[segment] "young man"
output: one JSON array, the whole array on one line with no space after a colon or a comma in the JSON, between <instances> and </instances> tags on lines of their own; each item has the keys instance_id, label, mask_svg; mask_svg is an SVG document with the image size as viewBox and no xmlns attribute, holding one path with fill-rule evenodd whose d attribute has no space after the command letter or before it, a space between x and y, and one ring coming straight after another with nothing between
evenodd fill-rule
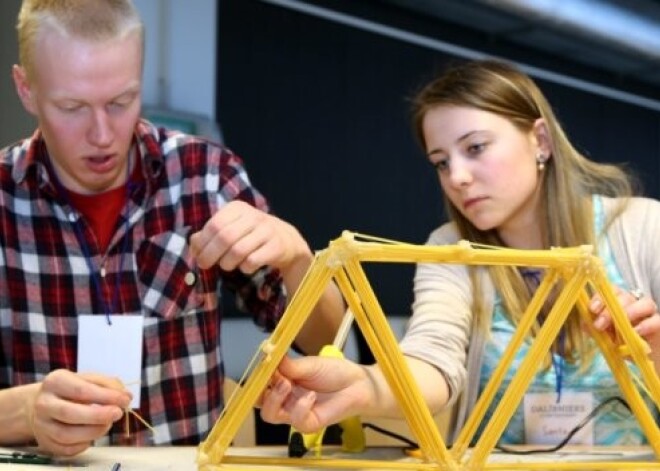
<instances>
[{"instance_id":1,"label":"young man","mask_svg":"<svg viewBox=\"0 0 660 471\"><path fill-rule=\"evenodd\" d=\"M36 443L46 452L63 455L78 454L105 434L113 444L124 438L123 414L131 406L153 427L153 431L131 419L129 441L133 444L198 444L216 421L222 406L221 308L217 293L222 282L236 293L238 301L263 329L273 328L283 312L287 294L295 291L314 255L295 227L269 214L266 200L251 186L240 159L228 150L198 137L160 130L140 118L144 28L130 0L24 0L18 21L20 64L12 68L16 88L25 109L36 117L39 126L33 136L0 152L0 445ZM296 340L297 346L310 354L330 342L344 312L340 294L330 286ZM103 372L106 367L118 368L123 381ZM136 384L128 391L131 373Z\"/></svg>"}]
</instances>

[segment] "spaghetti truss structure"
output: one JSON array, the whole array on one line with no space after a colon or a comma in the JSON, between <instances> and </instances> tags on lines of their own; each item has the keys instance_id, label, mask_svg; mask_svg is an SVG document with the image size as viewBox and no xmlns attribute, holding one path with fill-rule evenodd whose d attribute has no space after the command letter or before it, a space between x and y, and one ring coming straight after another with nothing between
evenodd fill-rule
<instances>
[{"instance_id":1,"label":"spaghetti truss structure","mask_svg":"<svg viewBox=\"0 0 660 471\"><path fill-rule=\"evenodd\" d=\"M466 241L444 246L415 245L375 238L347 231L318 253L277 327L257 351L244 386L236 396L231 398L206 439L198 446L197 463L200 470L226 469L225 465L270 466L322 469L401 469L458 471L477 470L525 470L548 469L548 462L489 462L489 457L571 311L574 307L588 326L592 320L587 305L591 295L598 293L611 314L616 336L593 330L592 335L655 454L655 462L554 462L550 468L563 470L580 469L660 469L660 430L640 393L641 388L660 410L660 380L648 355L650 350L647 344L634 330L606 276L603 263L590 246L544 250L524 250L479 246ZM377 461L369 459L338 459L324 456L295 458L237 456L227 452L240 426L252 409L321 295L332 279L336 282L397 400L424 457L417 462ZM405 361L391 328L362 267L362 262L435 263L485 266L496 265L536 267L545 270L545 275L525 311L512 340L452 447L447 447ZM559 290L557 297L528 351L475 445L469 446L520 346L527 339L541 309L555 287ZM637 365L640 377L633 376L629 364Z\"/></svg>"}]
</instances>

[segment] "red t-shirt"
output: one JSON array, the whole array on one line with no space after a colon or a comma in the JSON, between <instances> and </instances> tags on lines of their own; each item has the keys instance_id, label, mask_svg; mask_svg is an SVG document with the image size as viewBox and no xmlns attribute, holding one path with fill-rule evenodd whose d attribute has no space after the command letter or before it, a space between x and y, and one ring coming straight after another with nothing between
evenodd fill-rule
<instances>
[{"instance_id":1,"label":"red t-shirt","mask_svg":"<svg viewBox=\"0 0 660 471\"><path fill-rule=\"evenodd\" d=\"M85 218L90 225L97 238L101 252L105 252L114 233L117 221L120 215L125 208L127 200L127 186L125 185L99 194L82 194L67 190L69 201ZM136 183L143 180L142 174L140 170L139 159L132 173L131 180Z\"/></svg>"}]
</instances>

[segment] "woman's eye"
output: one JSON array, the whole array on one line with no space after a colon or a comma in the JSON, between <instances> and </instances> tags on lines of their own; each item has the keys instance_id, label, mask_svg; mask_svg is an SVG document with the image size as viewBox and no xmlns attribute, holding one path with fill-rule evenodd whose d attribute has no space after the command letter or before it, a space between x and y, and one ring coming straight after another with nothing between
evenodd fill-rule
<instances>
[{"instance_id":1,"label":"woman's eye","mask_svg":"<svg viewBox=\"0 0 660 471\"><path fill-rule=\"evenodd\" d=\"M485 143L476 143L468 146L468 151L471 155L480 153L485 149L486 145Z\"/></svg>"},{"instance_id":2,"label":"woman's eye","mask_svg":"<svg viewBox=\"0 0 660 471\"><path fill-rule=\"evenodd\" d=\"M433 163L434 168L439 172L443 171L449 168L449 159L442 159L444 160L440 160Z\"/></svg>"}]
</instances>

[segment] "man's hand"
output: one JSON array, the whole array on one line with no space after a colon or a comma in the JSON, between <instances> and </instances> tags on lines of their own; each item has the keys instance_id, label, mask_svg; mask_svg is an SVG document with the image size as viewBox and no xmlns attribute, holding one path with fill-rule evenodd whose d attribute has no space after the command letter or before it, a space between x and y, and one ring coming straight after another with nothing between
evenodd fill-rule
<instances>
[{"instance_id":1,"label":"man's hand","mask_svg":"<svg viewBox=\"0 0 660 471\"><path fill-rule=\"evenodd\" d=\"M289 297L296 292L314 259L314 255L307 243L295 227L280 219L239 200L228 203L216 212L206 223L200 231L191 235L189 241L192 251L200 268L205 269L217 264L225 271L237 269L248 275L265 266L278 269ZM332 342L346 307L340 294L334 283L329 283L311 315L298 334L295 340L298 348L307 353L317 353L322 346Z\"/></svg>"},{"instance_id":2,"label":"man's hand","mask_svg":"<svg viewBox=\"0 0 660 471\"><path fill-rule=\"evenodd\" d=\"M190 244L200 268L208 268L215 264L228 271L238 268L247 275L266 265L285 271L295 261L304 256L307 263L312 257L311 251L299 232L288 223L241 201L232 201L218 211L205 225L201 231L191 235Z\"/></svg>"},{"instance_id":3,"label":"man's hand","mask_svg":"<svg viewBox=\"0 0 660 471\"><path fill-rule=\"evenodd\" d=\"M66 370L56 370L48 375L41 383L37 383L30 390L33 394L27 401L26 419L39 448L45 452L63 456L70 456L80 453L89 447L94 440L106 434L114 422L120 419L131 400L131 396L119 380L99 375L74 373Z\"/></svg>"}]
</instances>

